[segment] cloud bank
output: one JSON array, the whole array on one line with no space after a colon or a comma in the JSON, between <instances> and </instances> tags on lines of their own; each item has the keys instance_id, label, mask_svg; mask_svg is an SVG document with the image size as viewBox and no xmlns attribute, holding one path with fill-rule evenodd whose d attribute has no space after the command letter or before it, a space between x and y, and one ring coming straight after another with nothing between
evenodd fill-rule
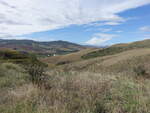
<instances>
[{"instance_id":1,"label":"cloud bank","mask_svg":"<svg viewBox=\"0 0 150 113\"><path fill-rule=\"evenodd\" d=\"M112 34L100 33L96 33L98 34L94 34L94 35L91 39L86 42L85 43L89 45L92 45L101 46L106 42L112 39L112 38L119 37L116 35Z\"/></svg>"},{"instance_id":2,"label":"cloud bank","mask_svg":"<svg viewBox=\"0 0 150 113\"><path fill-rule=\"evenodd\" d=\"M150 26L144 26L138 29L142 30L140 31L146 32L150 32Z\"/></svg>"},{"instance_id":3,"label":"cloud bank","mask_svg":"<svg viewBox=\"0 0 150 113\"><path fill-rule=\"evenodd\" d=\"M124 20L123 18L117 15L119 13L129 9L138 7L144 5L149 4L150 0L0 0L0 37L7 37L20 35L27 34L35 32L39 32L47 30L50 30L62 28L71 25L77 25L88 24L92 22L100 21L104 22L105 20L106 25L115 25L119 22Z\"/></svg>"}]
</instances>

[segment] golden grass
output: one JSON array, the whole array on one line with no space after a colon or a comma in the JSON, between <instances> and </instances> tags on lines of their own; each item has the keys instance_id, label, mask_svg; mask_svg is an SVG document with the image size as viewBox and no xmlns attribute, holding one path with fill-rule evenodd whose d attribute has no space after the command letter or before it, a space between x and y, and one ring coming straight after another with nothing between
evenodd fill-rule
<instances>
[{"instance_id":1,"label":"golden grass","mask_svg":"<svg viewBox=\"0 0 150 113\"><path fill-rule=\"evenodd\" d=\"M128 67L128 64L123 65L123 63L129 60L134 61L134 58L136 61L136 58L150 55L150 50L149 48L145 48L143 49L136 49L130 50L120 53L113 55L106 56L102 57L99 57L91 59L78 61L68 64L56 67L54 68L58 68L61 69L65 71L70 70L80 71L84 71L88 70L96 72L103 72L101 71L106 70L104 73L108 71L107 69L111 68L109 67L119 66L117 67L118 69L120 65L125 66L123 67ZM144 61L138 61L142 63L147 62L146 60ZM117 68L113 69L113 70L117 70L115 69Z\"/></svg>"},{"instance_id":2,"label":"golden grass","mask_svg":"<svg viewBox=\"0 0 150 113\"><path fill-rule=\"evenodd\" d=\"M140 57L141 56L150 54L150 49L148 48L144 48L146 49L136 49L127 51L114 55L111 56L111 58L105 60L105 62L104 60L102 64L106 66L109 66L117 63L121 61L131 59L135 57Z\"/></svg>"},{"instance_id":3,"label":"golden grass","mask_svg":"<svg viewBox=\"0 0 150 113\"><path fill-rule=\"evenodd\" d=\"M98 73L84 72L80 73L71 71L67 73L61 73L53 71L54 72L49 72L49 81L48 79L50 89L41 89L31 84L26 84L22 86L19 86L14 89L11 89L4 93L4 91L0 93L0 95L4 94L3 98L0 98L0 112L5 113L150 113L150 79L140 80L134 78L130 76L114 75L105 75ZM2 103L2 99L4 103Z\"/></svg>"},{"instance_id":4,"label":"golden grass","mask_svg":"<svg viewBox=\"0 0 150 113\"><path fill-rule=\"evenodd\" d=\"M74 53L69 55L52 57L54 59L50 61L50 63L59 59L60 61L67 60L71 58L72 63L67 64L58 66L54 69L49 68L46 75L48 75L43 87L38 87L27 80L26 78L28 75L22 68L15 64L6 63L0 66L0 113L150 113L150 63L150 49L136 49L128 51L113 55L102 57L86 60L80 60L79 54L85 54L82 52ZM6 86L3 82L6 78Z\"/></svg>"},{"instance_id":5,"label":"golden grass","mask_svg":"<svg viewBox=\"0 0 150 113\"><path fill-rule=\"evenodd\" d=\"M47 58L42 59L40 60L48 64L49 64L50 67L55 66L57 63L62 62L69 61L67 62L73 63L71 62L81 61L82 60L81 57L82 56L85 54L89 53L90 52L98 50L99 49L91 48L87 48L89 49L84 49L78 52L65 55L54 56Z\"/></svg>"}]
</instances>

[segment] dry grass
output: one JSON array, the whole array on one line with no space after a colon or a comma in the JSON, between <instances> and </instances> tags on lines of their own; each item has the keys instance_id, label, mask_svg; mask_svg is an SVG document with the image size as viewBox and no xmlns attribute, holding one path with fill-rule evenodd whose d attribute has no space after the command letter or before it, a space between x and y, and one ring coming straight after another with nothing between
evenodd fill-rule
<instances>
[{"instance_id":1,"label":"dry grass","mask_svg":"<svg viewBox=\"0 0 150 113\"><path fill-rule=\"evenodd\" d=\"M65 55L58 56L54 56L47 58L41 59L41 61L42 61L49 64L49 67L55 67L56 65L57 64L63 62L69 62L70 63L80 61L82 60L81 56L83 56L83 55L93 51L95 51L99 49L91 48L87 48L89 49L85 49L78 52Z\"/></svg>"},{"instance_id":2,"label":"dry grass","mask_svg":"<svg viewBox=\"0 0 150 113\"><path fill-rule=\"evenodd\" d=\"M73 71L67 72L61 72L53 70L48 72L49 76L46 83L47 89L43 88L39 88L31 84L25 84L21 86L17 86L12 89L1 89L0 96L4 95L0 99L0 112L3 113L150 113L150 79L135 79L134 77L126 75L122 76L123 75L109 75L97 73L85 72L77 72Z\"/></svg>"},{"instance_id":3,"label":"dry grass","mask_svg":"<svg viewBox=\"0 0 150 113\"><path fill-rule=\"evenodd\" d=\"M150 65L150 60L149 49L141 49L137 50L133 50L114 55L82 61L64 65L54 69L50 69L47 72L48 76L46 82L45 80L44 86L40 88L28 81L28 75L19 65L9 63L5 63L0 65L0 113L150 113L150 81L149 77L150 73L149 69ZM106 63L110 62L110 64Z\"/></svg>"},{"instance_id":4,"label":"dry grass","mask_svg":"<svg viewBox=\"0 0 150 113\"><path fill-rule=\"evenodd\" d=\"M149 61L150 49L146 48L142 49L136 49L123 52L118 54L112 55L102 57L92 58L94 59L83 60L68 64L61 66L57 67L65 71L71 70L78 71L84 71L88 70L94 72L102 72L100 73L104 72L105 73L118 70L121 68L119 67L125 68L130 67L128 62L132 61L131 65L132 64L134 64L135 59L136 61L141 63L145 63ZM142 61L138 61L137 58L142 58L140 57L144 57ZM148 57L145 60L145 58L147 55ZM117 68L114 68L115 67Z\"/></svg>"}]
</instances>

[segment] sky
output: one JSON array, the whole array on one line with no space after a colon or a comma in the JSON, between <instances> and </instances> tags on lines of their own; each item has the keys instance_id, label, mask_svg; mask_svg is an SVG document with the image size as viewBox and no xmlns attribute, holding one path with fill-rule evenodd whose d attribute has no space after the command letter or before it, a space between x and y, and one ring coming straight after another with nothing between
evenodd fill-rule
<instances>
[{"instance_id":1,"label":"sky","mask_svg":"<svg viewBox=\"0 0 150 113\"><path fill-rule=\"evenodd\" d=\"M26 39L40 41L50 41L61 40L68 41L80 44L89 45L99 46L110 45L118 43L126 43L146 39L150 39L150 0L0 0L0 39Z\"/></svg>"}]
</instances>

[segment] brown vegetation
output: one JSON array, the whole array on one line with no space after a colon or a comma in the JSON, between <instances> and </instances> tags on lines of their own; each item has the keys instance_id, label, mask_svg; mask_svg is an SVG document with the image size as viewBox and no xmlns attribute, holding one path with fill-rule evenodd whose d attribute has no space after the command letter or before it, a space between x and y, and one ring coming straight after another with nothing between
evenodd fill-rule
<instances>
[{"instance_id":1,"label":"brown vegetation","mask_svg":"<svg viewBox=\"0 0 150 113\"><path fill-rule=\"evenodd\" d=\"M80 57L83 55L94 50L87 50L63 56L56 56L49 59L44 59L43 61L50 63L49 65L53 64L55 68L49 68L45 72L45 68L36 59L32 65L26 64L28 67L27 69L19 64L14 62L10 62L10 60L4 60L0 65L0 113L150 113L150 48L143 48L137 49L138 48L126 51L112 55L110 55L84 60ZM55 64L65 62L68 61L70 62L60 65ZM42 75L48 75L45 77ZM33 78L33 81L30 79Z\"/></svg>"}]
</instances>

